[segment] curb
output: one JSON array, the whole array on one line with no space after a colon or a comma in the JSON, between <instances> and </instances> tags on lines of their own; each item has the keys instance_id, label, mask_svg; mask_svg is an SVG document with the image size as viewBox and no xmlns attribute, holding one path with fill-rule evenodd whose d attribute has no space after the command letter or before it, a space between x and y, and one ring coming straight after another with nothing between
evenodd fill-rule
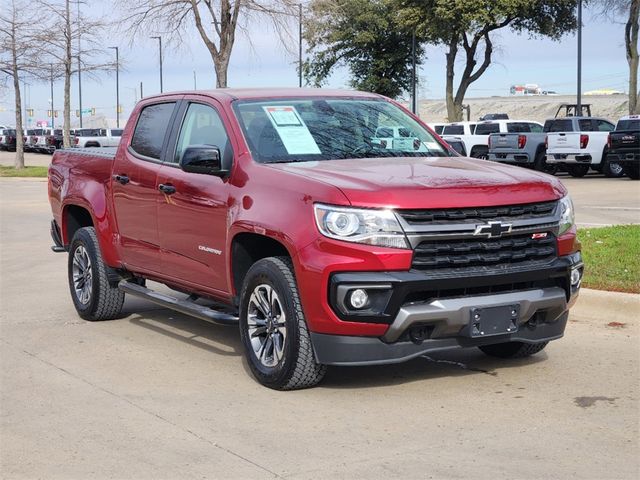
<instances>
[{"instance_id":1,"label":"curb","mask_svg":"<svg viewBox=\"0 0 640 480\"><path fill-rule=\"evenodd\" d=\"M582 288L576 305L571 310L571 314L585 318L607 322L615 318L619 318L623 317L634 321L640 317L640 294L625 293L595 290Z\"/></svg>"}]
</instances>

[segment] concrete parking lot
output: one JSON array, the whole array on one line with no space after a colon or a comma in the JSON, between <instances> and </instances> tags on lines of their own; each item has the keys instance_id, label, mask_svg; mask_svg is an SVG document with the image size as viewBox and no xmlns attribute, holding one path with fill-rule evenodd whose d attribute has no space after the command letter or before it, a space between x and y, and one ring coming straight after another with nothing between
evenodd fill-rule
<instances>
[{"instance_id":1,"label":"concrete parking lot","mask_svg":"<svg viewBox=\"0 0 640 480\"><path fill-rule=\"evenodd\" d=\"M0 477L5 478L139 478L493 478L549 478L636 479L640 473L638 419L640 415L640 338L637 318L640 311L640 296L585 291L573 313L565 337L530 359L504 362L489 358L476 350L442 353L395 366L332 369L317 389L280 393L261 387L250 377L236 329L209 325L138 300L127 300L127 316L120 320L92 323L78 319L68 293L65 255L50 252L49 212L44 181L0 179ZM639 222L639 184L625 179L566 179L582 223Z\"/></svg>"}]
</instances>

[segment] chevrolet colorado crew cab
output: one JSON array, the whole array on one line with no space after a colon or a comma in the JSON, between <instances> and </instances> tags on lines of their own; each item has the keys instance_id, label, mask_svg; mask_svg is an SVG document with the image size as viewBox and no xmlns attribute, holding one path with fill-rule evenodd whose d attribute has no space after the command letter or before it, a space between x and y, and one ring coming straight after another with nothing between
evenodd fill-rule
<instances>
[{"instance_id":1,"label":"chevrolet colorado crew cab","mask_svg":"<svg viewBox=\"0 0 640 480\"><path fill-rule=\"evenodd\" d=\"M623 117L619 120L614 131L609 134L607 160L611 163L616 163L620 165L628 177L634 180L640 179L640 115L632 115Z\"/></svg>"},{"instance_id":2,"label":"chevrolet colorado crew cab","mask_svg":"<svg viewBox=\"0 0 640 480\"><path fill-rule=\"evenodd\" d=\"M416 117L386 97L360 92L307 89L225 90L175 93L144 98L135 108L116 149L56 150L49 171L48 187L53 216L51 228L55 251L68 252L69 291L78 314L89 321L118 318L126 293L214 323L236 325L251 372L266 387L285 390L314 386L322 379L328 366L370 365L401 362L438 350L477 347L489 355L507 358L530 356L564 334L569 308L578 296L583 268L571 201L561 181L538 172L461 157ZM380 126L406 127L420 141L393 141L383 146L375 139Z\"/></svg>"}]
</instances>

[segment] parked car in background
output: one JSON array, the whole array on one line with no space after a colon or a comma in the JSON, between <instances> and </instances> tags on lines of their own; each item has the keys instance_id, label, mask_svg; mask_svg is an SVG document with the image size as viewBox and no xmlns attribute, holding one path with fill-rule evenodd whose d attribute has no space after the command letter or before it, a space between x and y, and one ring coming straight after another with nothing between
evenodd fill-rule
<instances>
[{"instance_id":1,"label":"parked car in background","mask_svg":"<svg viewBox=\"0 0 640 480\"><path fill-rule=\"evenodd\" d=\"M609 132L615 130L615 125L606 119L593 117L568 117L566 118L554 118L545 122L545 128L547 132L547 149L546 160L547 164L561 166L566 169L571 176L582 177L587 174L590 168L602 173L608 177L619 177L625 174L621 165L607 156Z\"/></svg>"},{"instance_id":2,"label":"parked car in background","mask_svg":"<svg viewBox=\"0 0 640 480\"><path fill-rule=\"evenodd\" d=\"M6 149L4 145L6 140L7 133L13 131L13 129L6 127L3 126L0 130L0 150L4 150Z\"/></svg>"},{"instance_id":3,"label":"parked car in background","mask_svg":"<svg viewBox=\"0 0 640 480\"><path fill-rule=\"evenodd\" d=\"M524 124L534 124L542 128L542 124L523 120L492 120L494 121L470 122L463 122L455 123L445 126L443 133L443 137L446 141L448 135L454 135L460 139L465 143L465 148L469 156L484 159L488 159L489 149L489 135L496 133L507 133L518 132L522 130Z\"/></svg>"},{"instance_id":4,"label":"parked car in background","mask_svg":"<svg viewBox=\"0 0 640 480\"><path fill-rule=\"evenodd\" d=\"M546 134L542 125L535 122L521 122L508 125L509 133L494 133L489 135L489 144L488 159L495 162L521 165L541 171L553 172L553 168L546 165Z\"/></svg>"},{"instance_id":5,"label":"parked car in background","mask_svg":"<svg viewBox=\"0 0 640 480\"><path fill-rule=\"evenodd\" d=\"M0 142L0 149L5 150L12 151L16 150L17 137L17 133L15 129L5 129L3 135L3 139L1 144Z\"/></svg>"},{"instance_id":6,"label":"parked car in background","mask_svg":"<svg viewBox=\"0 0 640 480\"><path fill-rule=\"evenodd\" d=\"M452 136L447 136L446 143L456 152L462 156L466 157L467 154L464 142L459 138Z\"/></svg>"},{"instance_id":7,"label":"parked car in background","mask_svg":"<svg viewBox=\"0 0 640 480\"><path fill-rule=\"evenodd\" d=\"M111 147L118 146L123 129L111 129L89 128L83 129L76 129L72 143L74 147L82 148L95 147Z\"/></svg>"},{"instance_id":8,"label":"parked car in background","mask_svg":"<svg viewBox=\"0 0 640 480\"><path fill-rule=\"evenodd\" d=\"M479 118L479 121L500 120L508 120L509 118L508 114L504 113L488 113L490 114L486 114Z\"/></svg>"},{"instance_id":9,"label":"parked car in background","mask_svg":"<svg viewBox=\"0 0 640 480\"><path fill-rule=\"evenodd\" d=\"M640 179L640 115L623 116L617 123L614 131L609 134L608 143L607 162L610 164L619 164L627 176L634 180Z\"/></svg>"}]
</instances>

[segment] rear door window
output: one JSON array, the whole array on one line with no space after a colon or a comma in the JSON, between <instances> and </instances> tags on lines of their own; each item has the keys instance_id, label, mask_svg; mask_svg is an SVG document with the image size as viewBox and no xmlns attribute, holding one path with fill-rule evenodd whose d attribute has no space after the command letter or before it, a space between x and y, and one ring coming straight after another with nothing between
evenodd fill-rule
<instances>
[{"instance_id":1,"label":"rear door window","mask_svg":"<svg viewBox=\"0 0 640 480\"><path fill-rule=\"evenodd\" d=\"M552 133L555 132L573 132L573 123L571 119L552 119L545 122L544 128L544 132Z\"/></svg>"},{"instance_id":2,"label":"rear door window","mask_svg":"<svg viewBox=\"0 0 640 480\"><path fill-rule=\"evenodd\" d=\"M446 135L460 135L464 134L464 126L462 125L446 125L443 130L442 133Z\"/></svg>"},{"instance_id":3,"label":"rear door window","mask_svg":"<svg viewBox=\"0 0 640 480\"><path fill-rule=\"evenodd\" d=\"M593 123L591 119L582 119L578 121L579 125L579 131L592 131L594 130L593 125Z\"/></svg>"},{"instance_id":4,"label":"rear door window","mask_svg":"<svg viewBox=\"0 0 640 480\"><path fill-rule=\"evenodd\" d=\"M153 159L160 159L164 142L172 115L175 107L175 102L164 103L151 105L144 107L140 114L131 142L131 149L138 154Z\"/></svg>"}]
</instances>

